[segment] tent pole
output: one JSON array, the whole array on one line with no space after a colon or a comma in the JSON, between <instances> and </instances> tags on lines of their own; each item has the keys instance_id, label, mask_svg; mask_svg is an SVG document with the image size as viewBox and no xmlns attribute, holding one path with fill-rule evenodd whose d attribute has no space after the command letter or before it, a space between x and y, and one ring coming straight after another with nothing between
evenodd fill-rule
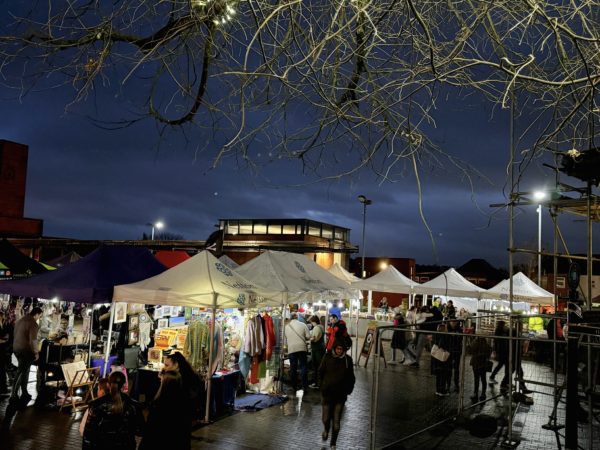
<instances>
[{"instance_id":1,"label":"tent pole","mask_svg":"<svg viewBox=\"0 0 600 450\"><path fill-rule=\"evenodd\" d=\"M88 367L91 367L92 346L93 326L93 304L90 304L89 327L89 335L88 339L89 339L88 345L89 343L88 354L88 359L87 361Z\"/></svg>"},{"instance_id":2,"label":"tent pole","mask_svg":"<svg viewBox=\"0 0 600 450\"><path fill-rule=\"evenodd\" d=\"M102 377L106 376L108 364L110 353L111 343L113 324L116 306L116 302L112 302L111 307L109 323L108 336L106 345L105 350L105 357L103 370Z\"/></svg>"},{"instance_id":3,"label":"tent pole","mask_svg":"<svg viewBox=\"0 0 600 450\"><path fill-rule=\"evenodd\" d=\"M216 319L217 293L213 293L213 297L212 318L210 329L209 354L209 360L207 374L207 392L206 396L205 417L205 423L210 423L210 407L211 399L212 377L213 373L212 372L213 357L214 345L215 321Z\"/></svg>"},{"instance_id":4,"label":"tent pole","mask_svg":"<svg viewBox=\"0 0 600 450\"><path fill-rule=\"evenodd\" d=\"M368 306L367 304L368 309L367 311L370 316L372 312L372 290L369 290L368 293Z\"/></svg>"},{"instance_id":5,"label":"tent pole","mask_svg":"<svg viewBox=\"0 0 600 450\"><path fill-rule=\"evenodd\" d=\"M285 329L284 331L285 323L285 308L287 304L288 300L288 292L284 292L282 299L282 308L280 330L280 357L279 368L278 391L279 394L283 394L283 384L284 364L285 356L284 352L285 344Z\"/></svg>"}]
</instances>

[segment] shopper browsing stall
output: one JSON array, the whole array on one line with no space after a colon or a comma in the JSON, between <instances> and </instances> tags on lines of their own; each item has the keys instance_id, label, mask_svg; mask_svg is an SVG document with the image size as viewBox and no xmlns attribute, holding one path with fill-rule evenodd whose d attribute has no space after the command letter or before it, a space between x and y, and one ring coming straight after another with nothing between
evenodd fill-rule
<instances>
[{"instance_id":1,"label":"shopper browsing stall","mask_svg":"<svg viewBox=\"0 0 600 450\"><path fill-rule=\"evenodd\" d=\"M108 376L109 394L94 400L89 407L89 412L83 435L83 450L136 450L136 444L135 435L139 433L143 423L143 418L137 403L128 396L122 392L126 380L123 372L113 372Z\"/></svg>"},{"instance_id":2,"label":"shopper browsing stall","mask_svg":"<svg viewBox=\"0 0 600 450\"><path fill-rule=\"evenodd\" d=\"M181 377L176 371L161 371L161 384L158 392L151 406L142 440L140 444L139 450L189 450L191 443L191 418L188 409L180 406L185 403L186 394L183 389Z\"/></svg>"},{"instance_id":3,"label":"shopper browsing stall","mask_svg":"<svg viewBox=\"0 0 600 450\"><path fill-rule=\"evenodd\" d=\"M294 391L297 391L297 376L298 366L300 367L302 386L305 391L308 387L307 358L307 344L310 340L310 333L306 324L299 322L297 313L292 313L290 322L285 326L285 335L287 342L288 354L290 361L290 369L291 383Z\"/></svg>"}]
</instances>

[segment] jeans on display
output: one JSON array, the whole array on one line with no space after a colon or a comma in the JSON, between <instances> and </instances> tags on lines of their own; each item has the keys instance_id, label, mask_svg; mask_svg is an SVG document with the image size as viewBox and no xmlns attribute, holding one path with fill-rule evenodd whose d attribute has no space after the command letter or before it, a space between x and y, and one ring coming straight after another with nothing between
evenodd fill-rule
<instances>
[{"instance_id":1,"label":"jeans on display","mask_svg":"<svg viewBox=\"0 0 600 450\"><path fill-rule=\"evenodd\" d=\"M342 413L344 406L344 402L327 401L323 401L322 406L322 421L326 432L329 433L331 427L331 438L330 445L335 447L341 426Z\"/></svg>"},{"instance_id":2,"label":"jeans on display","mask_svg":"<svg viewBox=\"0 0 600 450\"><path fill-rule=\"evenodd\" d=\"M29 395L27 388L29 380L29 374L31 366L35 359L34 354L24 353L15 354L18 361L18 367L16 372L11 395L10 400L17 400L19 397L19 389L21 392L20 398L21 399Z\"/></svg>"},{"instance_id":3,"label":"jeans on display","mask_svg":"<svg viewBox=\"0 0 600 450\"><path fill-rule=\"evenodd\" d=\"M307 353L308 352L299 352L289 353L290 365L290 369L291 383L294 390L296 390L297 386L297 377L298 365L300 368L300 372L302 383L302 388L307 391L308 385Z\"/></svg>"}]
</instances>

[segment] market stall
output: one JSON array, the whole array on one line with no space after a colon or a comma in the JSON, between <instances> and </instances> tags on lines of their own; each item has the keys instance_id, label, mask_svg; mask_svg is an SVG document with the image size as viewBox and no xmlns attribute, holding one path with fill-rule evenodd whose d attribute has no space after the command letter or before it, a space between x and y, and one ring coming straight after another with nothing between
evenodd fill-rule
<instances>
[{"instance_id":1,"label":"market stall","mask_svg":"<svg viewBox=\"0 0 600 450\"><path fill-rule=\"evenodd\" d=\"M236 273L206 250L156 276L131 284L116 286L113 295L113 302L134 303L159 306L199 308L200 306L211 308L208 333L199 330L193 331L194 335L209 335L208 361L206 370L207 378L205 421L209 422L212 381L212 376L216 371L221 353L219 349L222 342L219 338L216 313L218 309L231 308L242 308L281 305L280 293L260 286ZM201 328L208 324L199 320L188 323L188 327ZM114 319L117 305L112 307L111 315ZM187 354L196 354L194 348L188 348ZM194 344L186 340L185 346ZM172 346L170 341L167 346ZM157 362L162 358L157 357Z\"/></svg>"},{"instance_id":2,"label":"market stall","mask_svg":"<svg viewBox=\"0 0 600 450\"><path fill-rule=\"evenodd\" d=\"M103 304L111 303L114 285L144 279L164 271L165 267L156 260L149 250L141 247L123 246L101 246L84 258L55 270L20 280L0 281L0 293L24 297L33 297L43 299L44 311L40 327L49 339L41 354L45 358L40 363L42 382L63 380L60 365L77 359L77 346L81 347L83 340L73 335L74 325L74 316L73 311L75 304L91 304L95 307L80 308L82 319L80 334L86 337L85 342L88 346L87 357L83 358L91 366L102 360L111 352L107 341L102 355L93 356L93 339L100 342L103 337L108 341L107 328L103 329L99 324L103 309L109 311ZM17 305L24 300L16 300ZM93 323L94 317L96 321L97 328ZM65 335L64 342L61 333ZM62 323L66 316L66 323ZM53 338L56 333L58 339Z\"/></svg>"},{"instance_id":3,"label":"market stall","mask_svg":"<svg viewBox=\"0 0 600 450\"><path fill-rule=\"evenodd\" d=\"M274 251L266 251L239 267L236 272L249 279L253 280L269 289L280 293L281 305L337 299L347 295L349 285L321 267L304 255L286 252ZM284 327L282 314L279 332L279 342L284 342ZM279 372L283 373L284 356L282 352L279 363Z\"/></svg>"}]
</instances>

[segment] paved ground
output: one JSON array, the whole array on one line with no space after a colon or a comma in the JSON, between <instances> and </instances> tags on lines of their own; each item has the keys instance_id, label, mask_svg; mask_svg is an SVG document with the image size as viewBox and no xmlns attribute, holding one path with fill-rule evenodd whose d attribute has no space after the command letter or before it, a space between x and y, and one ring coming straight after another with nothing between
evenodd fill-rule
<instances>
[{"instance_id":1,"label":"paved ground","mask_svg":"<svg viewBox=\"0 0 600 450\"><path fill-rule=\"evenodd\" d=\"M377 448L402 449L406 448L427 449L500 448L506 433L505 419L507 410L507 402L494 387L488 391L488 400L480 405L472 406L469 398L472 389L470 368L465 374L465 411L458 420L451 420L406 439L401 440L436 423L455 416L458 408L458 393L441 399L434 395L434 379L429 373L429 356L425 351L420 369L398 365L382 366L379 376L380 383L376 415L375 442ZM286 403L257 412L236 413L194 431L192 449L252 450L324 448L320 436L321 431L319 394L311 389L301 400L293 397ZM39 410L30 406L17 414L9 428L4 421L0 437L0 450L53 449L81 449L81 440L78 433L80 415ZM554 408L551 388L540 387L532 394L534 405L515 405L514 438L520 441L519 449L534 450L562 448L564 443L564 429L557 434L542 428ZM347 403L337 448L341 450L368 449L370 444L371 398L373 381L372 360L367 368L356 368L357 382L356 389ZM479 414L485 414L498 418L498 428L486 438L473 437L469 430L472 419ZM594 439L590 445L588 424L581 424L579 444L582 449L600 449L598 410L593 423ZM553 373L548 367L525 362L526 378L550 383L553 379ZM564 425L564 399L559 403L557 422ZM7 401L5 397L0 399L0 418L4 419Z\"/></svg>"}]
</instances>

